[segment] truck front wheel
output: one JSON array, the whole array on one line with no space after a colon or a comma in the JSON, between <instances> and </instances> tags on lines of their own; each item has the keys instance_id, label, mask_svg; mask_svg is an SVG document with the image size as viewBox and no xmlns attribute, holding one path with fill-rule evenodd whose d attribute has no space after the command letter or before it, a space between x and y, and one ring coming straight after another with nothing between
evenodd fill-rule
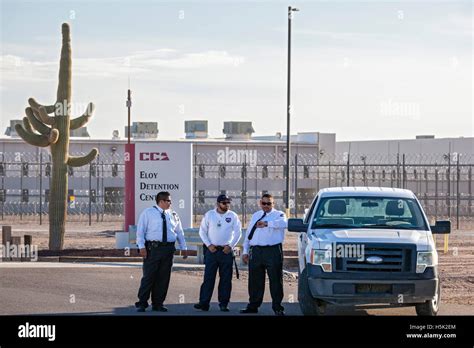
<instances>
[{"instance_id":1,"label":"truck front wheel","mask_svg":"<svg viewBox=\"0 0 474 348\"><path fill-rule=\"evenodd\" d=\"M312 296L309 286L307 274L307 267L301 272L299 272L298 285L298 299L300 306L303 315L310 315L315 316L320 315L324 315L326 306L325 302L315 299Z\"/></svg>"},{"instance_id":2,"label":"truck front wheel","mask_svg":"<svg viewBox=\"0 0 474 348\"><path fill-rule=\"evenodd\" d=\"M439 310L440 296L440 282L438 282L437 292L436 293L434 297L430 300L423 303L417 304L416 305L416 311L417 315L422 316L435 316L437 315Z\"/></svg>"}]
</instances>

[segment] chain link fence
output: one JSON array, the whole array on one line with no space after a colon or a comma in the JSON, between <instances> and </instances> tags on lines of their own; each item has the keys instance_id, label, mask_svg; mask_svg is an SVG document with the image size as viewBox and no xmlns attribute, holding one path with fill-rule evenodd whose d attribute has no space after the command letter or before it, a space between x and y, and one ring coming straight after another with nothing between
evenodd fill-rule
<instances>
[{"instance_id":1,"label":"chain link fence","mask_svg":"<svg viewBox=\"0 0 474 348\"><path fill-rule=\"evenodd\" d=\"M395 154L388 155L372 154L353 154L345 153L333 155L323 154L300 154L293 155L290 170L290 214L295 217L302 217L318 191L323 188L337 186L374 186L411 189L417 196L430 220L443 219L451 219L455 228L474 228L473 209L473 194L472 189L473 177L474 155L454 153L421 155ZM194 163L194 185L195 189L194 202L194 221L196 225L201 215L214 207L217 194L225 193L234 198L232 209L240 215L244 224L250 219L250 215L258 209L258 199L264 193L270 193L274 196L276 209L284 210L286 198L285 184L287 175L285 154L258 154L256 163L219 163L219 159L216 155L207 153L196 153ZM215 186L211 189L207 188L211 183Z\"/></svg>"},{"instance_id":2,"label":"chain link fence","mask_svg":"<svg viewBox=\"0 0 474 348\"><path fill-rule=\"evenodd\" d=\"M123 155L116 153L111 155L99 155L94 162L82 167L68 167L68 221L89 223L109 221L123 221L124 217L124 172L125 168ZM51 182L51 158L49 153L3 153L0 157L0 218L10 223L27 222L37 222L41 224L48 221L49 197ZM71 155L85 155L82 153L75 153Z\"/></svg>"},{"instance_id":3,"label":"chain link fence","mask_svg":"<svg viewBox=\"0 0 474 348\"><path fill-rule=\"evenodd\" d=\"M451 219L454 228L473 228L473 177L474 155L453 153L421 155L405 154L377 155L370 154L293 154L290 169L290 215L302 217L319 189L335 186L378 186L410 189L416 194L430 219ZM286 155L282 154L257 153L248 160L245 155L236 161L229 160L223 161L214 153L203 153L195 152L193 160L193 177L194 185L193 200L194 214L193 221L195 226L199 225L202 215L207 211L214 208L216 196L224 192L233 198L232 209L241 216L244 227L254 212L259 209L258 201L262 194L269 193L275 197L275 208L285 210ZM92 224L102 222L124 222L124 158L122 153L101 155L89 165L77 168L69 167L68 220ZM10 223L21 222L47 223L51 174L51 158L47 152L32 153L0 153L0 219Z\"/></svg>"}]
</instances>

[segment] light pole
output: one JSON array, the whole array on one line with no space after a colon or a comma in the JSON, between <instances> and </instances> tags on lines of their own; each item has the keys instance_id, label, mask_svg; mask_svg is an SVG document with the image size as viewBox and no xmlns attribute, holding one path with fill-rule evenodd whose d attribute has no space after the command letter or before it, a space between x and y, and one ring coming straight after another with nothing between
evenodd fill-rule
<instances>
[{"instance_id":1,"label":"light pole","mask_svg":"<svg viewBox=\"0 0 474 348\"><path fill-rule=\"evenodd\" d=\"M286 156L286 212L286 216L289 217L290 215L290 116L291 112L290 93L291 71L291 23L293 12L299 11L299 9L290 7L289 5L288 10L288 56L287 79L287 133Z\"/></svg>"}]
</instances>

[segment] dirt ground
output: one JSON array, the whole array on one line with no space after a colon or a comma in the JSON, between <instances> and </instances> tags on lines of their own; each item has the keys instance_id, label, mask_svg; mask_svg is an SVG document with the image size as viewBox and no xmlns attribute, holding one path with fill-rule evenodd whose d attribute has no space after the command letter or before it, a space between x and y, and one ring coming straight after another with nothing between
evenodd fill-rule
<instances>
[{"instance_id":1,"label":"dirt ground","mask_svg":"<svg viewBox=\"0 0 474 348\"><path fill-rule=\"evenodd\" d=\"M474 304L474 228L466 230L453 230L449 238L449 248L447 253L443 253L444 243L444 236L439 234L436 238L437 246L439 253L439 268L442 281L442 301L446 303L459 304ZM123 230L120 222L108 222L96 223L90 226L86 223L69 222L67 226L64 249L115 249L115 232ZM39 250L48 250L48 224L42 225L24 223L12 225L13 236L21 236L28 234L32 236L33 244L38 245ZM296 255L297 234L287 233L284 248L290 255ZM294 282L289 278L285 277L285 281Z\"/></svg>"}]
</instances>

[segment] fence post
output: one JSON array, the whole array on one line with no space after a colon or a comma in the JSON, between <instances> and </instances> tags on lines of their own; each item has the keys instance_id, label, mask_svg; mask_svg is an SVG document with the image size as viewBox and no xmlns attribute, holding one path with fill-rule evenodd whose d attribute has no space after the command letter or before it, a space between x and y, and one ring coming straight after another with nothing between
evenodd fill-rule
<instances>
[{"instance_id":1,"label":"fence post","mask_svg":"<svg viewBox=\"0 0 474 348\"><path fill-rule=\"evenodd\" d=\"M49 193L47 197L45 193L45 204L46 206L46 201L47 199L48 216L49 218L50 206L49 208L50 202L50 195L52 184L51 166L52 162L52 157L51 153L49 154L48 155L48 162L50 170L49 172L48 181L48 191ZM46 173L46 168L45 171Z\"/></svg>"},{"instance_id":2,"label":"fence post","mask_svg":"<svg viewBox=\"0 0 474 348\"><path fill-rule=\"evenodd\" d=\"M100 175L103 175L103 171L101 172L99 164L100 153L97 157L96 172L97 179L96 182L96 212L97 224L99 221L100 211L99 207L100 207L100 182Z\"/></svg>"},{"instance_id":3,"label":"fence post","mask_svg":"<svg viewBox=\"0 0 474 348\"><path fill-rule=\"evenodd\" d=\"M102 167L102 176L101 180L102 192L102 215L101 222L105 221L104 220L105 210L106 201L105 203L105 196L104 179L104 172L105 174L104 167L104 162L102 159L101 163Z\"/></svg>"},{"instance_id":4,"label":"fence post","mask_svg":"<svg viewBox=\"0 0 474 348\"><path fill-rule=\"evenodd\" d=\"M316 166L316 171L317 187L316 191L318 192L320 189L320 164L319 155L318 153L316 159L317 159Z\"/></svg>"},{"instance_id":5,"label":"fence post","mask_svg":"<svg viewBox=\"0 0 474 348\"><path fill-rule=\"evenodd\" d=\"M245 225L246 221L246 189L247 169L246 156L244 156L245 159L241 169L242 173L242 181L241 200L241 207L243 224Z\"/></svg>"},{"instance_id":6,"label":"fence post","mask_svg":"<svg viewBox=\"0 0 474 348\"><path fill-rule=\"evenodd\" d=\"M193 208L194 216L194 225L198 224L197 223L197 196L196 192L197 186L197 174L198 170L197 163L197 154L195 151L193 156L194 160L193 183L193 200L194 210Z\"/></svg>"},{"instance_id":7,"label":"fence post","mask_svg":"<svg viewBox=\"0 0 474 348\"><path fill-rule=\"evenodd\" d=\"M439 175L438 168L435 168L435 219L437 219L438 215L438 183Z\"/></svg>"},{"instance_id":8,"label":"fence post","mask_svg":"<svg viewBox=\"0 0 474 348\"><path fill-rule=\"evenodd\" d=\"M472 216L472 165L470 165L468 171L468 191L469 195L468 202L468 208L469 216Z\"/></svg>"},{"instance_id":9,"label":"fence post","mask_svg":"<svg viewBox=\"0 0 474 348\"><path fill-rule=\"evenodd\" d=\"M331 187L331 161L329 161L328 164L328 186Z\"/></svg>"},{"instance_id":10,"label":"fence post","mask_svg":"<svg viewBox=\"0 0 474 348\"><path fill-rule=\"evenodd\" d=\"M40 156L39 181L39 205L40 225L42 225L42 164L43 166L42 157L42 150L40 150Z\"/></svg>"},{"instance_id":11,"label":"fence post","mask_svg":"<svg viewBox=\"0 0 474 348\"><path fill-rule=\"evenodd\" d=\"M20 220L22 220L23 210L23 173L24 175L23 166L24 166L23 161L23 156L21 156L20 169L20 210Z\"/></svg>"},{"instance_id":12,"label":"fence post","mask_svg":"<svg viewBox=\"0 0 474 348\"><path fill-rule=\"evenodd\" d=\"M92 191L92 161L89 165L89 197L88 204L89 202L88 212L89 226L91 226L91 215L92 211L91 207L92 201ZM128 229L128 226L125 228Z\"/></svg>"},{"instance_id":13,"label":"fence post","mask_svg":"<svg viewBox=\"0 0 474 348\"><path fill-rule=\"evenodd\" d=\"M457 155L456 170L457 174L456 179L456 200L457 198L456 205L456 216L457 228L459 231L459 213L460 199L459 184L460 178L460 174L459 159L460 155L458 153Z\"/></svg>"},{"instance_id":14,"label":"fence post","mask_svg":"<svg viewBox=\"0 0 474 348\"><path fill-rule=\"evenodd\" d=\"M2 182L2 186L3 200L1 203L1 212L2 222L4 219L4 205L6 201L6 197L7 197L5 188L4 187L4 178L7 174L7 166L6 166L4 153L2 151L2 165L4 166L3 169Z\"/></svg>"},{"instance_id":15,"label":"fence post","mask_svg":"<svg viewBox=\"0 0 474 348\"><path fill-rule=\"evenodd\" d=\"M361 158L363 162L363 170L362 174L363 186L368 186L367 173L366 159L366 155L363 155Z\"/></svg>"},{"instance_id":16,"label":"fence post","mask_svg":"<svg viewBox=\"0 0 474 348\"><path fill-rule=\"evenodd\" d=\"M255 199L257 202L258 198L258 166L256 163L255 168Z\"/></svg>"},{"instance_id":17,"label":"fence post","mask_svg":"<svg viewBox=\"0 0 474 348\"><path fill-rule=\"evenodd\" d=\"M244 201L244 221L246 224L247 208L247 201L248 197L247 192L248 174L249 168L250 170L250 165L247 165L247 157L246 155L244 156L245 160L245 164L244 162L245 168L245 173L244 184L245 189L244 194L245 192Z\"/></svg>"},{"instance_id":18,"label":"fence post","mask_svg":"<svg viewBox=\"0 0 474 348\"><path fill-rule=\"evenodd\" d=\"M403 153L402 158L402 188L406 189L405 188L407 187L406 180L406 168L405 157L405 153Z\"/></svg>"},{"instance_id":19,"label":"fence post","mask_svg":"<svg viewBox=\"0 0 474 348\"><path fill-rule=\"evenodd\" d=\"M448 165L447 184L447 202L448 208L447 206L448 212L448 217L450 220L451 216L451 153L449 150L448 157Z\"/></svg>"},{"instance_id":20,"label":"fence post","mask_svg":"<svg viewBox=\"0 0 474 348\"><path fill-rule=\"evenodd\" d=\"M350 153L348 153L347 164L347 174L346 176L347 182L346 186L350 186Z\"/></svg>"},{"instance_id":21,"label":"fence post","mask_svg":"<svg viewBox=\"0 0 474 348\"><path fill-rule=\"evenodd\" d=\"M400 157L398 152L397 154L397 162L396 169L397 167L396 171L397 179L396 177L397 183L397 188L400 188Z\"/></svg>"},{"instance_id":22,"label":"fence post","mask_svg":"<svg viewBox=\"0 0 474 348\"><path fill-rule=\"evenodd\" d=\"M425 195L428 194L429 190L429 180L428 171L425 167L424 173L425 181ZM427 201L426 202L427 204Z\"/></svg>"},{"instance_id":23,"label":"fence post","mask_svg":"<svg viewBox=\"0 0 474 348\"><path fill-rule=\"evenodd\" d=\"M298 155L299 154L295 153L294 168L295 166L294 177L295 175L294 184L294 216L296 219L298 211L297 212L298 208L297 201L298 203L297 194L298 183L297 185L298 177Z\"/></svg>"}]
</instances>

